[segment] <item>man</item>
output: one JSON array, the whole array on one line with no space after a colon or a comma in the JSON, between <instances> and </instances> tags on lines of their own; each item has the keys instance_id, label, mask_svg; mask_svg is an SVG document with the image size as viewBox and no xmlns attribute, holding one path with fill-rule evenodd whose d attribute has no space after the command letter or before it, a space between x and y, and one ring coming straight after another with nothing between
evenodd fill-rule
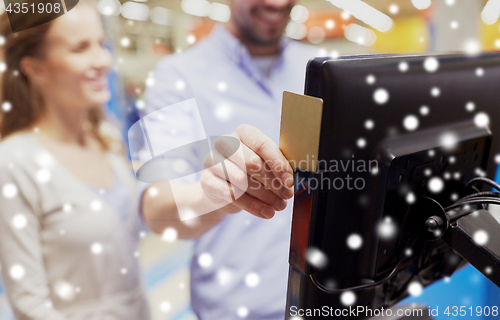
<instances>
[{"instance_id":1,"label":"man","mask_svg":"<svg viewBox=\"0 0 500 320\"><path fill-rule=\"evenodd\" d=\"M292 208L284 200L292 197L291 169L277 147L279 137L282 95L285 90L302 94L307 61L318 53L316 49L285 38L283 33L296 0L229 0L231 20L223 26L218 24L209 36L184 53L169 56L160 61L154 70L154 85L145 90L147 114L163 108L167 111L159 122L149 127L149 135L160 136L165 148L175 141L196 141L204 138L193 130L194 125L201 117L206 136L219 136L231 133L244 144L246 159L258 157L261 165L265 160L270 170L248 181L250 187L260 183L266 187L256 193L250 190L230 205L200 217L202 221L194 225L175 220L165 212L173 209L160 202L166 197L160 197L156 206L153 201L145 201L144 213L150 227L159 233L167 227L174 227L181 238L197 238L191 272L191 288L192 308L201 320L246 318L264 320L282 320L285 314L289 248ZM195 112L166 107L195 97L200 116ZM217 182L202 178L202 184L208 194ZM270 185L262 176L279 179L281 185ZM185 190L186 202L193 201L193 191ZM166 194L170 192L168 184L155 186Z\"/></svg>"}]
</instances>

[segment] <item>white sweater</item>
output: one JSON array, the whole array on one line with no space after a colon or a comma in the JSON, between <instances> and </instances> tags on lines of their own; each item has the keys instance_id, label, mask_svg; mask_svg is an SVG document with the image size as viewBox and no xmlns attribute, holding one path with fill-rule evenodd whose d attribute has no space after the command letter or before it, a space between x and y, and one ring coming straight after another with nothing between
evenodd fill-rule
<instances>
[{"instance_id":1,"label":"white sweater","mask_svg":"<svg viewBox=\"0 0 500 320\"><path fill-rule=\"evenodd\" d=\"M109 161L124 188L128 190L130 202L128 215L125 220L95 192L63 167L42 146L34 133L23 133L8 138L0 144L0 261L3 284L17 320L149 320L149 311L142 287L136 250L141 226L135 180L125 160L116 155L108 154Z\"/></svg>"}]
</instances>

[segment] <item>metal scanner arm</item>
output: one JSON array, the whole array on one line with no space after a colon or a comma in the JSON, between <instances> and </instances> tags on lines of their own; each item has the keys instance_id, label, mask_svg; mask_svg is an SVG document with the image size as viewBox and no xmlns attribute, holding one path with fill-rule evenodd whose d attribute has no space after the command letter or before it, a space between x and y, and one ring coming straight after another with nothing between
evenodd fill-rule
<instances>
[{"instance_id":1,"label":"metal scanner arm","mask_svg":"<svg viewBox=\"0 0 500 320\"><path fill-rule=\"evenodd\" d=\"M500 224L492 215L488 210L480 209L476 206L466 206L458 213L465 214L453 222L453 213L447 215L452 217L449 226L443 235L442 239L461 256L482 273L497 286L500 287ZM468 215L466 211L471 212Z\"/></svg>"}]
</instances>

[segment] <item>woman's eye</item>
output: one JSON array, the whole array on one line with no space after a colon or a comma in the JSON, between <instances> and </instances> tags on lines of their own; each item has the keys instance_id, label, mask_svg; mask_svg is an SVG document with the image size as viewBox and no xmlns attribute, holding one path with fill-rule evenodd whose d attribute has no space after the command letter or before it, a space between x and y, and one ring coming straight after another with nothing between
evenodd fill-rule
<instances>
[{"instance_id":1,"label":"woman's eye","mask_svg":"<svg viewBox=\"0 0 500 320\"><path fill-rule=\"evenodd\" d=\"M79 53L84 51L88 48L89 44L86 42L82 43L81 43L76 46L73 50L74 52Z\"/></svg>"}]
</instances>

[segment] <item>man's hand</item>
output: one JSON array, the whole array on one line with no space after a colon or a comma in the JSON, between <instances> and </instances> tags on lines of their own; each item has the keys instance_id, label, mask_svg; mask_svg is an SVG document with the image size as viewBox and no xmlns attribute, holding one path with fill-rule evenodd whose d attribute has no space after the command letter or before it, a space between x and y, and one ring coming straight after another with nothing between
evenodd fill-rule
<instances>
[{"instance_id":1,"label":"man's hand","mask_svg":"<svg viewBox=\"0 0 500 320\"><path fill-rule=\"evenodd\" d=\"M293 196L293 170L275 143L258 129L248 125L241 125L229 136L239 140L243 152L239 160L234 153L235 148L231 144L230 139L220 138L216 140L214 149L211 155L207 156L205 160L205 167L210 170L205 170L201 179L201 185L208 198L215 203L231 203L223 208L227 213L233 213L244 210L258 217L268 219L273 217L276 211L280 211L286 208L288 199ZM223 166L213 164L219 163L218 159L226 159Z\"/></svg>"}]
</instances>

